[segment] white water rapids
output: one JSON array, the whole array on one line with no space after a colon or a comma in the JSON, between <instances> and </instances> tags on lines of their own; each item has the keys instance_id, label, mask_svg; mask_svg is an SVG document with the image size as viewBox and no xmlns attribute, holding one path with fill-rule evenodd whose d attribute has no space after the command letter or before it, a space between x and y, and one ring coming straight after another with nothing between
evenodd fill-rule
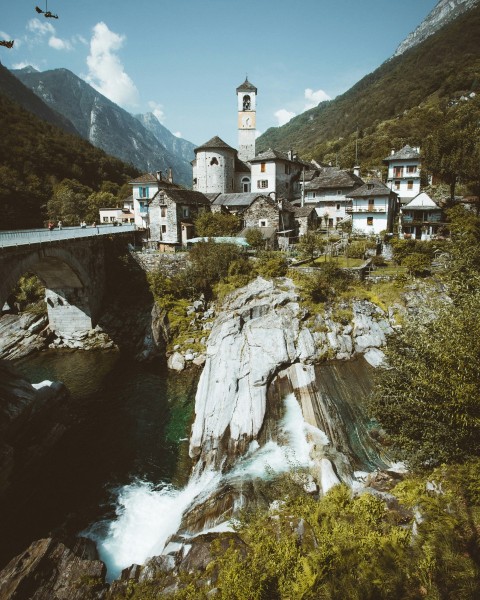
<instances>
[{"instance_id":1,"label":"white water rapids","mask_svg":"<svg viewBox=\"0 0 480 600\"><path fill-rule=\"evenodd\" d=\"M280 423L278 442L270 441L261 447L256 441L251 443L248 453L240 459L231 471L223 475L219 471L208 470L190 480L184 488L179 490L169 485L157 486L148 482L135 482L120 489L117 500L116 519L108 524L106 533L100 534L97 526L85 534L96 541L101 559L106 563L110 581L119 576L121 570L134 563L143 565L149 557L161 554L170 536L178 530L184 513L193 503L197 503L211 494L222 484L232 479L248 481L257 478L265 478L296 468L308 467L312 465L311 451L314 444L329 444L328 438L323 432L305 423L301 409L294 395L290 394L285 399L285 414ZM324 492L339 481L327 459L323 459L322 486Z\"/></svg>"}]
</instances>

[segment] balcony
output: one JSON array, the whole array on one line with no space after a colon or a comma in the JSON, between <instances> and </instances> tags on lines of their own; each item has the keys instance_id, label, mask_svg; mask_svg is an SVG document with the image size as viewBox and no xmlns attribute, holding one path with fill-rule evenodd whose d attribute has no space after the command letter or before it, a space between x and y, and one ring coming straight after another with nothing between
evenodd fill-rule
<instances>
[{"instance_id":1,"label":"balcony","mask_svg":"<svg viewBox=\"0 0 480 600\"><path fill-rule=\"evenodd\" d=\"M371 207L346 207L345 211L348 213L386 213L387 211L387 207L375 207L377 208Z\"/></svg>"},{"instance_id":2,"label":"balcony","mask_svg":"<svg viewBox=\"0 0 480 600\"><path fill-rule=\"evenodd\" d=\"M441 214L436 214L434 213L432 214L405 215L402 215L402 223L407 224L420 224L441 223Z\"/></svg>"}]
</instances>

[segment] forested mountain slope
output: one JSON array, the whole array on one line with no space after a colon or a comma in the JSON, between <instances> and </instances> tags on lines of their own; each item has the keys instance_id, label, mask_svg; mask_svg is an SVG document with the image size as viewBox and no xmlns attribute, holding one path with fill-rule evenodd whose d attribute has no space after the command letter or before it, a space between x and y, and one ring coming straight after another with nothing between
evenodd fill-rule
<instances>
[{"instance_id":1,"label":"forested mountain slope","mask_svg":"<svg viewBox=\"0 0 480 600\"><path fill-rule=\"evenodd\" d=\"M53 188L65 178L73 179L95 191L99 190L108 181L120 186L139 173L134 167L108 155L77 136L69 134L37 117L20 106L2 93L0 94L0 229L8 229L42 227L46 216L45 205L52 195Z\"/></svg>"},{"instance_id":2,"label":"forested mountain slope","mask_svg":"<svg viewBox=\"0 0 480 600\"><path fill-rule=\"evenodd\" d=\"M381 166L383 157L388 154L391 147L399 147L407 143L414 146L421 145L424 138L435 128L439 114L449 102L464 95L480 92L480 6L478 5L420 44L402 54L384 63L375 71L365 77L344 94L296 117L283 127L268 129L257 141L257 152L272 147L282 150L294 149L303 157L331 162L345 168L351 168L355 161L355 143L358 131L358 144L359 162L366 167Z\"/></svg>"}]
</instances>

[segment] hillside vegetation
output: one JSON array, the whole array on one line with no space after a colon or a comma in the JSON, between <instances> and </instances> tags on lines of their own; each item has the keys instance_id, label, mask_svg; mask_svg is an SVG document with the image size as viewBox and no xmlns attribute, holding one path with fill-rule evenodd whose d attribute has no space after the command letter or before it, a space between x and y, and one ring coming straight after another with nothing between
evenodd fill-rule
<instances>
[{"instance_id":1,"label":"hillside vegetation","mask_svg":"<svg viewBox=\"0 0 480 600\"><path fill-rule=\"evenodd\" d=\"M136 169L110 156L83 140L41 120L12 101L6 96L0 93L0 130L2 134L0 138L0 230L42 227L47 216L46 205L53 193L54 188L64 179L75 180L94 191L104 190L108 181L115 185L109 187L114 191L139 173Z\"/></svg>"},{"instance_id":2,"label":"hillside vegetation","mask_svg":"<svg viewBox=\"0 0 480 600\"><path fill-rule=\"evenodd\" d=\"M477 6L411 50L382 64L377 70L365 77L344 94L296 117L283 127L268 129L257 141L257 152L272 147L283 150L294 149L303 157L329 162L344 168L352 168L355 160L355 143L358 131L359 162L364 168L381 167L383 158L388 155L392 147L399 148L407 143L413 146L421 146L425 136L434 131L439 117L449 102L472 92L480 93L480 6Z\"/></svg>"}]
</instances>

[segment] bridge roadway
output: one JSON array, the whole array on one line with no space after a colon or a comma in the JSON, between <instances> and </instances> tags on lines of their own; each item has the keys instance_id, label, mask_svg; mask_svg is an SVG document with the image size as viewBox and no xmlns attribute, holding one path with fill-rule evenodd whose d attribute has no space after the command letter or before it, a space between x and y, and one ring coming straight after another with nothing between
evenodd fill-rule
<instances>
[{"instance_id":1,"label":"bridge roadway","mask_svg":"<svg viewBox=\"0 0 480 600\"><path fill-rule=\"evenodd\" d=\"M132 224L119 226L105 225L83 227L69 227L51 230L45 229L9 231L0 231L0 309L9 299L21 276L27 274L36 274L44 284L49 323L49 327L59 335L70 335L79 331L88 331L95 327L100 314L102 300L104 295L108 253L122 251L116 243L114 251L112 244L112 237L125 245L125 252L129 243L134 243L136 226Z\"/></svg>"},{"instance_id":2,"label":"bridge roadway","mask_svg":"<svg viewBox=\"0 0 480 600\"><path fill-rule=\"evenodd\" d=\"M50 242L54 241L67 240L82 238L87 238L99 235L105 235L120 234L130 232L134 232L137 227L133 224L124 225L115 227L110 224L105 225L89 226L83 228L79 226L75 227L62 227L62 229L56 228L52 230L44 229L17 230L9 231L0 231L0 248Z\"/></svg>"}]
</instances>

